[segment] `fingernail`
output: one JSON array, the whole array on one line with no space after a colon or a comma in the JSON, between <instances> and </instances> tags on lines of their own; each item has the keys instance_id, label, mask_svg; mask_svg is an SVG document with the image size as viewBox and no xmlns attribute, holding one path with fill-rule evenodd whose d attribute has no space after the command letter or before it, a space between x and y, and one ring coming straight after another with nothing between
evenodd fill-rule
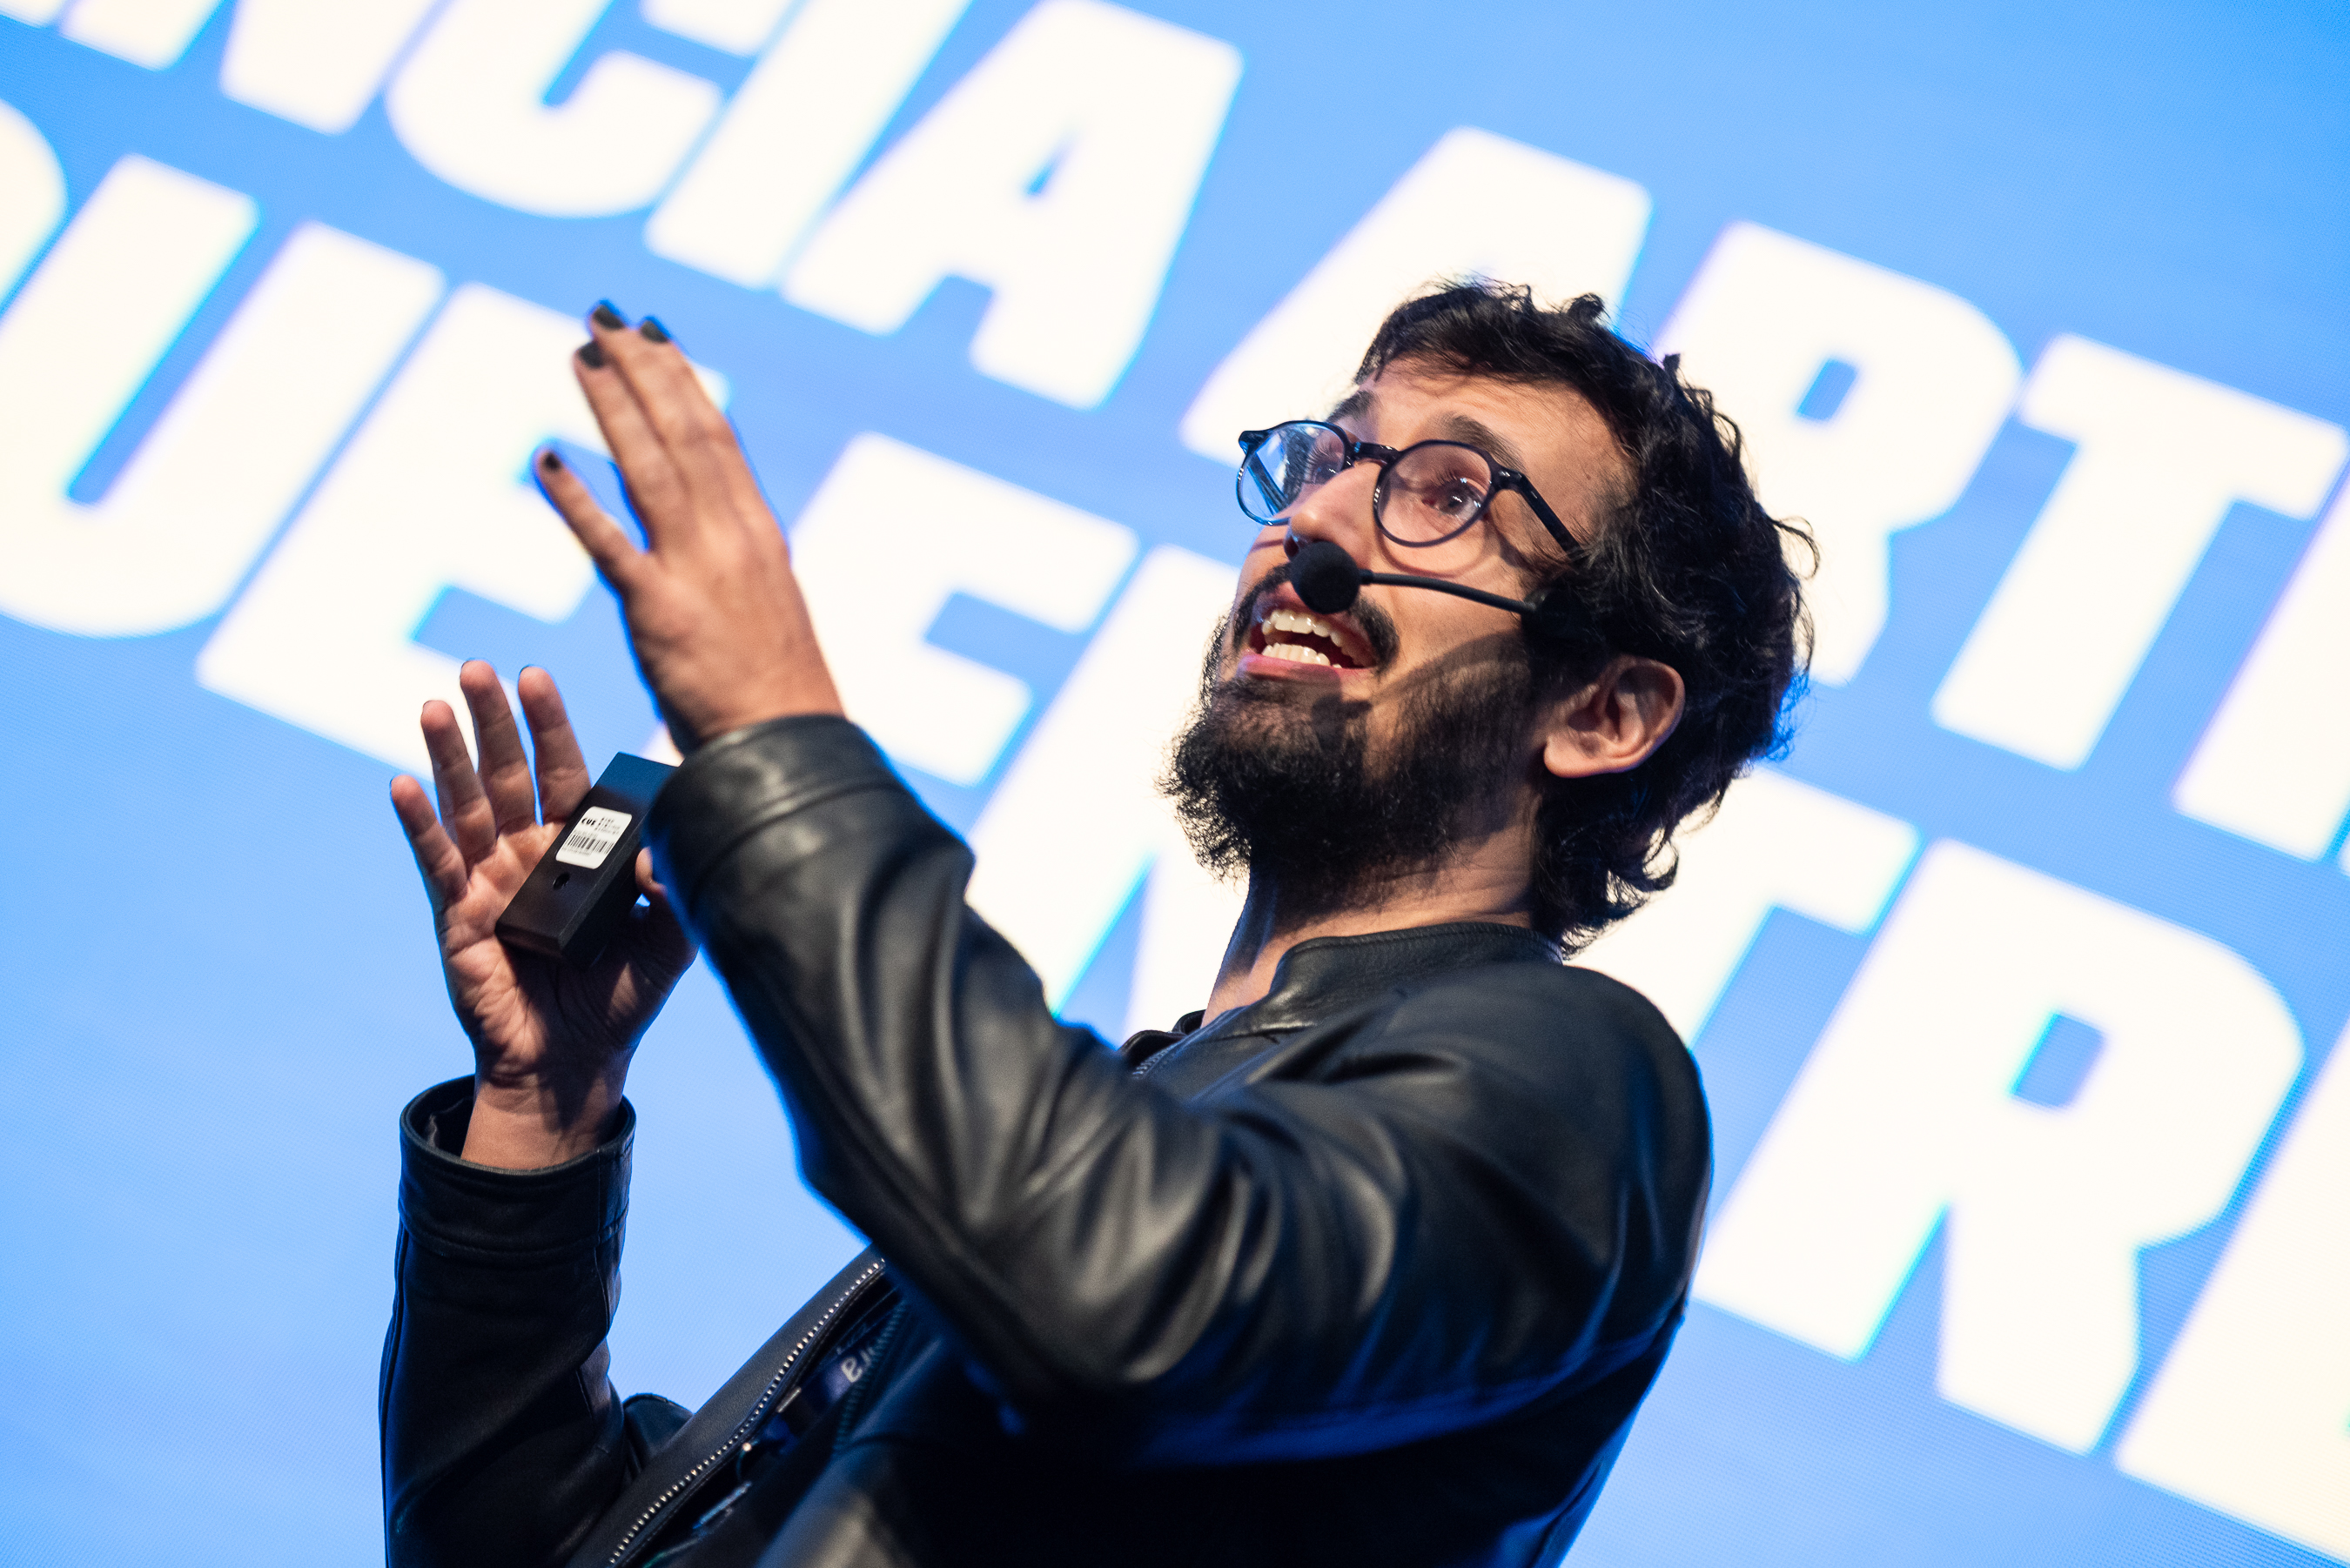
<instances>
[{"instance_id":1,"label":"fingernail","mask_svg":"<svg viewBox=\"0 0 2350 1568\"><path fill-rule=\"evenodd\" d=\"M563 466L560 458L554 450L548 449L542 452L539 460L541 469L550 473L559 472Z\"/></svg>"},{"instance_id":2,"label":"fingernail","mask_svg":"<svg viewBox=\"0 0 2350 1568\"><path fill-rule=\"evenodd\" d=\"M670 332L654 317L649 315L640 322L638 329L640 335L648 340L659 344L664 344L671 341Z\"/></svg>"},{"instance_id":3,"label":"fingernail","mask_svg":"<svg viewBox=\"0 0 2350 1568\"><path fill-rule=\"evenodd\" d=\"M599 300L590 314L596 323L608 329L619 329L626 325L625 318L608 300Z\"/></svg>"},{"instance_id":4,"label":"fingernail","mask_svg":"<svg viewBox=\"0 0 2350 1568\"><path fill-rule=\"evenodd\" d=\"M607 357L599 343L590 338L577 350L577 358L590 369L603 369L607 363Z\"/></svg>"}]
</instances>

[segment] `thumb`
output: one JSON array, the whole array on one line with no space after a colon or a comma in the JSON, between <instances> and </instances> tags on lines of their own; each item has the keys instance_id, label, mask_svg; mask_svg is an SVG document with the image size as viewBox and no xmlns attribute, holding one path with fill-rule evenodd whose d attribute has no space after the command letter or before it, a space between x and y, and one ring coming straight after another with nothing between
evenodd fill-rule
<instances>
[{"instance_id":1,"label":"thumb","mask_svg":"<svg viewBox=\"0 0 2350 1568\"><path fill-rule=\"evenodd\" d=\"M666 887L656 878L650 849L639 848L633 870L639 890L649 902L656 907L665 907L671 902Z\"/></svg>"},{"instance_id":2,"label":"thumb","mask_svg":"<svg viewBox=\"0 0 2350 1568\"><path fill-rule=\"evenodd\" d=\"M640 951L650 962L672 978L691 964L697 945L678 913L667 888L654 877L650 850L640 850L635 869L638 885L650 907L637 913Z\"/></svg>"}]
</instances>

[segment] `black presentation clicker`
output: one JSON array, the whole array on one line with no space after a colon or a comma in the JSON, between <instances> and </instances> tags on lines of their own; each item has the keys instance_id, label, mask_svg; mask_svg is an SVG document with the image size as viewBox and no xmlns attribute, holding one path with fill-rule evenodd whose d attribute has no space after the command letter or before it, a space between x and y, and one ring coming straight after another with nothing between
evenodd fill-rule
<instances>
[{"instance_id":1,"label":"black presentation clicker","mask_svg":"<svg viewBox=\"0 0 2350 1568\"><path fill-rule=\"evenodd\" d=\"M585 967L595 962L639 897L634 871L644 820L661 785L674 771L671 765L627 753L617 754L566 823L561 833L513 898L496 924L495 935L508 945Z\"/></svg>"}]
</instances>

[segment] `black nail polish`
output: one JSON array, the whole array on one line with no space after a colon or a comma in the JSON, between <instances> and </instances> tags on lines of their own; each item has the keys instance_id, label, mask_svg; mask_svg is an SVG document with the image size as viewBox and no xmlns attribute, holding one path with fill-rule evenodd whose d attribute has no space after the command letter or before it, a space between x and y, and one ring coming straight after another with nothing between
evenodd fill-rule
<instances>
[{"instance_id":1,"label":"black nail polish","mask_svg":"<svg viewBox=\"0 0 2350 1568\"><path fill-rule=\"evenodd\" d=\"M590 338L577 350L577 358L590 369L603 369L607 362L607 357L599 343Z\"/></svg>"},{"instance_id":2,"label":"black nail polish","mask_svg":"<svg viewBox=\"0 0 2350 1568\"><path fill-rule=\"evenodd\" d=\"M590 314L597 324L609 329L619 329L626 326L625 318L608 300L599 300Z\"/></svg>"},{"instance_id":3,"label":"black nail polish","mask_svg":"<svg viewBox=\"0 0 2350 1568\"><path fill-rule=\"evenodd\" d=\"M563 466L560 458L555 451L549 449L542 452L539 460L541 469L550 473L559 472Z\"/></svg>"},{"instance_id":4,"label":"black nail polish","mask_svg":"<svg viewBox=\"0 0 2350 1568\"><path fill-rule=\"evenodd\" d=\"M670 333L654 317L648 316L640 322L638 329L641 337L650 341L659 344L669 343L671 339Z\"/></svg>"}]
</instances>

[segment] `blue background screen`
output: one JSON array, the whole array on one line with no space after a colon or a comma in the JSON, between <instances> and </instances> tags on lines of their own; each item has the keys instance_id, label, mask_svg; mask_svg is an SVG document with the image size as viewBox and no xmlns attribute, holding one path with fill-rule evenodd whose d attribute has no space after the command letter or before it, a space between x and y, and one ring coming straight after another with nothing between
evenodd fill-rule
<instances>
[{"instance_id":1,"label":"blue background screen","mask_svg":"<svg viewBox=\"0 0 2350 1568\"><path fill-rule=\"evenodd\" d=\"M374 1395L390 1279L398 1107L470 1065L385 791L461 657L556 671L592 759L661 744L606 592L522 482L541 440L598 463L564 358L594 300L660 315L721 389L795 548L853 711L980 856L972 898L1033 959L1061 1011L1114 1038L1203 1002L1232 897L1189 866L1149 784L1251 530L1232 504L1232 432L1325 410L1379 315L1419 281L1471 270L1606 297L1626 336L1681 363L1746 429L1763 499L1820 534L1818 671L1792 747L1686 839L1683 883L1581 960L1643 986L1692 1042L1717 1123L1710 1247L1683 1335L1575 1554L1593 1565L2350 1563L2350 18L2329 4L1581 5L1043 0L0 0L0 1024L11 1110L0 1151L0 1513L22 1561L359 1562L380 1550ZM798 1179L789 1131L718 985L697 967L637 1058L639 1138L616 1379L695 1404L859 1244Z\"/></svg>"}]
</instances>

